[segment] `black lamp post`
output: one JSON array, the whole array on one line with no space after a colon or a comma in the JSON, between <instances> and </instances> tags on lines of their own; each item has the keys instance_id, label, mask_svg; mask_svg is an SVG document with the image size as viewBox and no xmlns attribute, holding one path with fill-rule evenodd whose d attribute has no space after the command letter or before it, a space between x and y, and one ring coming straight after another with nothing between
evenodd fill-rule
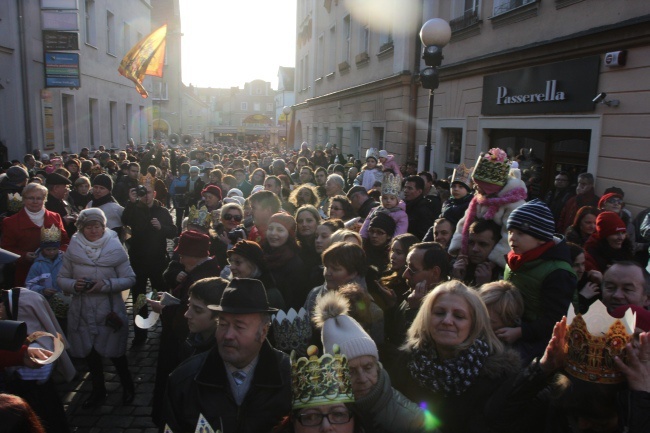
<instances>
[{"instance_id":1,"label":"black lamp post","mask_svg":"<svg viewBox=\"0 0 650 433\"><path fill-rule=\"evenodd\" d=\"M288 126L289 116L291 112L291 108L287 106L284 106L282 110L282 111L285 116L285 152L288 151Z\"/></svg>"},{"instance_id":2,"label":"black lamp post","mask_svg":"<svg viewBox=\"0 0 650 433\"><path fill-rule=\"evenodd\" d=\"M420 79L422 87L429 90L429 99L428 122L427 139L425 150L424 170L430 171L431 152L432 148L431 143L433 110L434 104L434 91L439 87L439 75L437 67L441 64L443 57L442 52L442 48L449 43L451 36L451 29L449 25L445 20L438 18L434 18L427 21L422 27L420 33L420 38L424 47L422 56L427 67L420 72Z\"/></svg>"}]
</instances>

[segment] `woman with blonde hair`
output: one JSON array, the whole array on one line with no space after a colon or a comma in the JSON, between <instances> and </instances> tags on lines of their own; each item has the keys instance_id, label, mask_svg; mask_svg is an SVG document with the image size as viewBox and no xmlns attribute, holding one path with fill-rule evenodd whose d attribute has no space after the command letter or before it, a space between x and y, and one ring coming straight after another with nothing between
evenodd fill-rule
<instances>
[{"instance_id":1,"label":"woman with blonde hair","mask_svg":"<svg viewBox=\"0 0 650 433\"><path fill-rule=\"evenodd\" d=\"M490 432L484 413L484 409L497 389L509 378L517 374L520 364L518 353L505 347L492 330L487 309L477 292L458 281L451 281L439 285L424 297L418 313L407 333L407 338L403 348L408 358L406 364L410 377L401 389L412 401L423 402L441 422L441 427L446 432Z\"/></svg>"}]
</instances>

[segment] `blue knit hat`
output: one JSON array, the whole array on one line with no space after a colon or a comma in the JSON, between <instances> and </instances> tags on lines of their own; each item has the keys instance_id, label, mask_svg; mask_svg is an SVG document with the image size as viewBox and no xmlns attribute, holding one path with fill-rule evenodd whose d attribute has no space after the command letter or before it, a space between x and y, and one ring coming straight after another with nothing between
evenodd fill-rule
<instances>
[{"instance_id":1,"label":"blue knit hat","mask_svg":"<svg viewBox=\"0 0 650 433\"><path fill-rule=\"evenodd\" d=\"M517 229L538 239L549 241L553 240L555 226L555 222L552 213L545 203L539 199L535 199L520 206L512 211L507 221L507 229Z\"/></svg>"}]
</instances>

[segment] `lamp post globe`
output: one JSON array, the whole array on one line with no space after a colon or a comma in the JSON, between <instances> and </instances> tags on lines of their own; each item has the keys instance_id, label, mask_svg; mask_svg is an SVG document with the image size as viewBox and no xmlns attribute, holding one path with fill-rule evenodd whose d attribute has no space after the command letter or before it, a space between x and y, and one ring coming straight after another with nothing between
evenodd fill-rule
<instances>
[{"instance_id":1,"label":"lamp post globe","mask_svg":"<svg viewBox=\"0 0 650 433\"><path fill-rule=\"evenodd\" d=\"M429 46L433 45L443 47L447 45L451 38L451 27L446 20L439 18L433 18L424 23L420 31L420 38L424 46Z\"/></svg>"},{"instance_id":2,"label":"lamp post globe","mask_svg":"<svg viewBox=\"0 0 650 433\"><path fill-rule=\"evenodd\" d=\"M285 116L285 151L288 150L288 127L289 115L291 112L291 108L287 106L284 106L282 110L282 111Z\"/></svg>"}]
</instances>

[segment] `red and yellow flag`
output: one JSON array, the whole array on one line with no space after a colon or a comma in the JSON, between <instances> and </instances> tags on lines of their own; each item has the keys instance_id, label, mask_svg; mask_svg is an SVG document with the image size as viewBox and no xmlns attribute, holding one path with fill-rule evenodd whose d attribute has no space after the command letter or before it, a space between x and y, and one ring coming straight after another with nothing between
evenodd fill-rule
<instances>
[{"instance_id":1,"label":"red and yellow flag","mask_svg":"<svg viewBox=\"0 0 650 433\"><path fill-rule=\"evenodd\" d=\"M165 52L167 24L165 24L137 43L125 56L122 60L118 69L120 74L134 82L137 90L143 98L147 98L148 94L142 83L145 75L162 77Z\"/></svg>"}]
</instances>

